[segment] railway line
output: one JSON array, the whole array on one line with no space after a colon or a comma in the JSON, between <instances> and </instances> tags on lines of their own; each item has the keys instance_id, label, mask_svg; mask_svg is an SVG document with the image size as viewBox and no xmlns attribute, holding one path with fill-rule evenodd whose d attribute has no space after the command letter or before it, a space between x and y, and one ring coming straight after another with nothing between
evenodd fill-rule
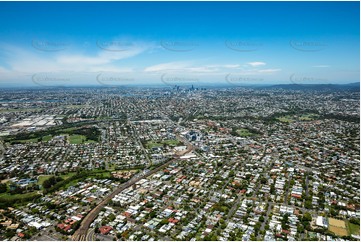
<instances>
[{"instance_id":1,"label":"railway line","mask_svg":"<svg viewBox=\"0 0 361 242\"><path fill-rule=\"evenodd\" d=\"M137 177L126 182L119 186L119 187L106 197L91 211L86 216L81 223L80 227L75 232L72 237L72 241L86 241L88 237L87 235L90 225L98 215L100 213L101 209L105 207L108 202L118 194L124 190L132 186L136 183L142 179L144 179L165 168L172 163L178 160L182 156L194 150L193 146L189 143L187 143L187 149L181 154L177 155L169 161L161 165L156 168L149 171L145 174L141 176Z\"/></svg>"}]
</instances>

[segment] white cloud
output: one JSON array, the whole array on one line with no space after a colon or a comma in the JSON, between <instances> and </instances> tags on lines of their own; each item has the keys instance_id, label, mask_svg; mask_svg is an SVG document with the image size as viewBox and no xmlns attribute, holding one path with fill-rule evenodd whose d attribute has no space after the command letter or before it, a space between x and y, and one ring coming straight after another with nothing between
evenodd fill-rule
<instances>
[{"instance_id":1,"label":"white cloud","mask_svg":"<svg viewBox=\"0 0 361 242\"><path fill-rule=\"evenodd\" d=\"M238 68L241 66L238 64L227 64L229 65L224 65L225 68Z\"/></svg>"},{"instance_id":2,"label":"white cloud","mask_svg":"<svg viewBox=\"0 0 361 242\"><path fill-rule=\"evenodd\" d=\"M144 47L135 47L135 48L122 51L111 51L103 50L99 52L94 56L90 56L78 54L72 55L65 55L59 56L56 58L56 62L60 64L69 65L69 66L81 64L82 65L102 65L111 63L115 61L124 59L132 57L137 55L145 51L147 49Z\"/></svg>"},{"instance_id":3,"label":"white cloud","mask_svg":"<svg viewBox=\"0 0 361 242\"><path fill-rule=\"evenodd\" d=\"M205 67L214 68L238 68L242 66L238 64L225 64L223 65L208 65Z\"/></svg>"},{"instance_id":4,"label":"white cloud","mask_svg":"<svg viewBox=\"0 0 361 242\"><path fill-rule=\"evenodd\" d=\"M264 62L251 62L247 63L247 64L253 67L256 67L266 65L266 63Z\"/></svg>"},{"instance_id":5,"label":"white cloud","mask_svg":"<svg viewBox=\"0 0 361 242\"><path fill-rule=\"evenodd\" d=\"M260 73L272 73L281 71L281 69L262 69L260 70L256 70Z\"/></svg>"},{"instance_id":6,"label":"white cloud","mask_svg":"<svg viewBox=\"0 0 361 242\"><path fill-rule=\"evenodd\" d=\"M138 65L135 69L125 66L126 61L120 61L154 51L155 47L150 43L139 43L130 46L129 48L119 51L114 51L100 48L91 53L86 53L71 49L55 52L47 52L34 49L26 49L8 45L0 44L0 50L3 54L4 58L2 58L4 65L0 66L0 80L30 80L34 74L45 73L52 73L60 75L71 75L75 81L82 80L87 81L94 77L94 73L113 73L117 75L120 73L125 73L135 79L144 80L149 80L153 78L159 81L158 74L193 75L204 78L205 80L218 78L232 72L241 72L240 75L258 75L262 73L273 73L281 70L279 69L257 69L267 64L263 62L250 62L246 64L237 64L233 63L221 64L212 64L207 62L208 64L200 63L206 60L177 61L150 65L144 68ZM158 59L153 59L154 63Z\"/></svg>"},{"instance_id":7,"label":"white cloud","mask_svg":"<svg viewBox=\"0 0 361 242\"><path fill-rule=\"evenodd\" d=\"M217 65L219 64L211 65L198 65L198 66L191 64L194 62L189 61L185 61L183 62L173 62L163 63L147 67L144 70L144 72L165 72L163 71L172 72L192 72L207 73L211 73L220 72L226 69L235 69L240 67L240 65L238 64L233 64Z\"/></svg>"},{"instance_id":8,"label":"white cloud","mask_svg":"<svg viewBox=\"0 0 361 242\"><path fill-rule=\"evenodd\" d=\"M17 46L1 45L0 48L5 54L5 67L0 67L1 68L13 72L18 72L31 74L41 72L60 72L64 71L83 72L112 71L122 71L124 68L129 70L131 68L120 66L116 63L117 61L133 57L145 52L151 48L151 45L147 44L140 44L123 51L112 51L99 49L98 51L92 54L76 53L69 53L69 51L50 52L42 52L35 50L28 50L16 47Z\"/></svg>"},{"instance_id":9,"label":"white cloud","mask_svg":"<svg viewBox=\"0 0 361 242\"><path fill-rule=\"evenodd\" d=\"M187 62L169 62L167 63L163 63L155 65L150 66L145 68L144 71L145 72L157 72L168 71L181 70L185 69L191 65Z\"/></svg>"}]
</instances>

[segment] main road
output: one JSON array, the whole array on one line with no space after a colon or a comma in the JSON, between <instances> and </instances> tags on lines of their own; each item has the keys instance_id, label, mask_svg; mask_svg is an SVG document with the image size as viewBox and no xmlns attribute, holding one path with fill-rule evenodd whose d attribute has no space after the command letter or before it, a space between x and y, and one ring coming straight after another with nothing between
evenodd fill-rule
<instances>
[{"instance_id":1,"label":"main road","mask_svg":"<svg viewBox=\"0 0 361 242\"><path fill-rule=\"evenodd\" d=\"M181 156L186 154L194 150L193 146L187 141L187 148L186 150L169 161L163 164L141 176L131 179L121 185L115 190L110 194L103 199L93 210L88 213L81 223L80 227L75 232L72 237L72 240L77 241L85 241L90 238L87 235L90 225L98 215L100 213L101 209L105 207L111 199L124 190L132 186L137 182L165 168L172 163L178 160Z\"/></svg>"}]
</instances>

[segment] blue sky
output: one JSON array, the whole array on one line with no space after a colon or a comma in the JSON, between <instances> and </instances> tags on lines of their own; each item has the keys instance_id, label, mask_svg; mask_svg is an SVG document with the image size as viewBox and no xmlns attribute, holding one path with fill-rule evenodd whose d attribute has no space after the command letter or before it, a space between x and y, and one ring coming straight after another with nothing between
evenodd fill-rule
<instances>
[{"instance_id":1,"label":"blue sky","mask_svg":"<svg viewBox=\"0 0 361 242\"><path fill-rule=\"evenodd\" d=\"M105 2L92 2L88 3L76 2L0 2L0 86L9 85L84 85L163 84L169 85L187 83L198 84L213 83L237 85L247 84L300 83L347 83L359 81L359 2Z\"/></svg>"}]
</instances>

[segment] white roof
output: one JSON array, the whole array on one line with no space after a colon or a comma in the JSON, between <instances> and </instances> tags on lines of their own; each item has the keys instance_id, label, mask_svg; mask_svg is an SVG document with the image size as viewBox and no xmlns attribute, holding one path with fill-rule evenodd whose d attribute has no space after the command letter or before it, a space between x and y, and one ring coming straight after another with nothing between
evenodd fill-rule
<instances>
[{"instance_id":1,"label":"white roof","mask_svg":"<svg viewBox=\"0 0 361 242\"><path fill-rule=\"evenodd\" d=\"M41 223L35 222L31 222L27 225L34 227L37 227L35 228L39 229L44 225L39 224Z\"/></svg>"}]
</instances>

